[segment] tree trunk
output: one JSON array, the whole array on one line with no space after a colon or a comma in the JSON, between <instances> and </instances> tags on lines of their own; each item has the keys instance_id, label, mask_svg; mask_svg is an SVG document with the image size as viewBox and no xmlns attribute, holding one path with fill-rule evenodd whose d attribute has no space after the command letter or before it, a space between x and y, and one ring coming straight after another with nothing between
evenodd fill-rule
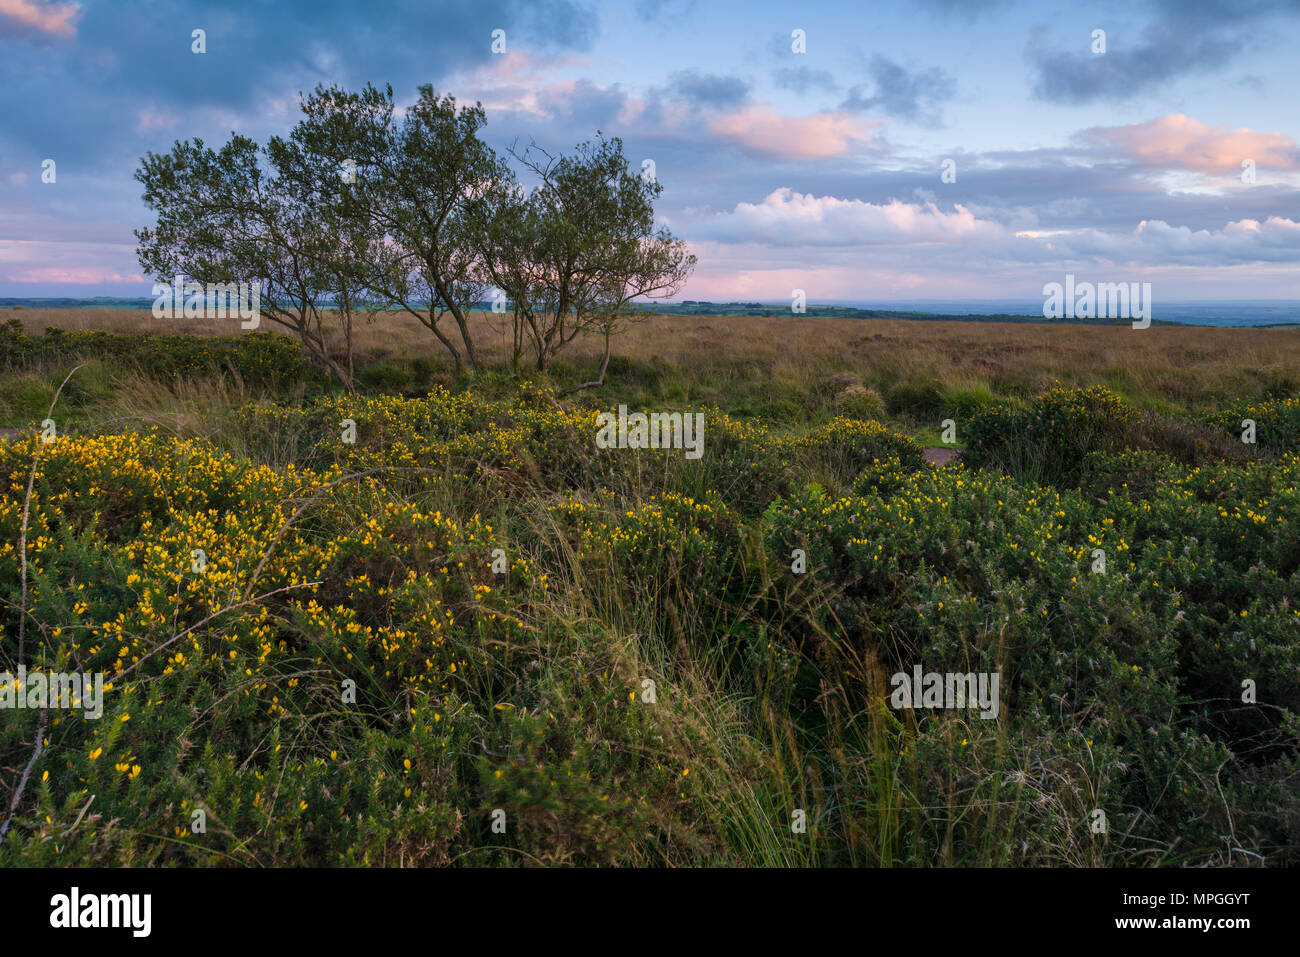
<instances>
[{"instance_id":1,"label":"tree trunk","mask_svg":"<svg viewBox=\"0 0 1300 957\"><path fill-rule=\"evenodd\" d=\"M612 329L607 325L604 330L605 347L604 354L598 378L592 381L582 383L559 393L561 396L566 395L589 388L594 388L603 385L606 375L611 353L610 337Z\"/></svg>"}]
</instances>

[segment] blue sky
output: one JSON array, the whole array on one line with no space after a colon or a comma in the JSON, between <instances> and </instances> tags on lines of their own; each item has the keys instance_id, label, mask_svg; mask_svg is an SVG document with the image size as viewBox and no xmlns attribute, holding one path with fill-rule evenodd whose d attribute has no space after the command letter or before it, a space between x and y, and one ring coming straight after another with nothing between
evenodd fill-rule
<instances>
[{"instance_id":1,"label":"blue sky","mask_svg":"<svg viewBox=\"0 0 1300 957\"><path fill-rule=\"evenodd\" d=\"M140 275L132 230L151 222L132 175L143 154L198 135L216 146L234 130L263 140L296 122L298 95L320 83L392 85L401 103L412 101L421 82L487 107L486 141L501 150L517 139L562 151L600 130L623 138L630 160L652 159L663 185L659 216L694 247L700 265L681 298L788 300L796 287L810 300L1033 299L1067 272L1096 281L1151 281L1157 300L1300 298L1300 68L1300 0L1130 0L1114 3L918 0L907 2L796 3L675 0L588 4L570 0L218 2L0 0L0 296L148 296L153 278ZM207 53L193 54L191 32L205 29ZM492 53L492 30L506 31L506 53ZM41 181L45 159L55 160L55 182ZM794 30L804 31L806 53L791 50ZM955 183L940 178L945 159L955 163ZM1092 51L1097 29L1105 30L1105 53ZM1254 162L1254 182L1243 182L1244 161Z\"/></svg>"}]
</instances>

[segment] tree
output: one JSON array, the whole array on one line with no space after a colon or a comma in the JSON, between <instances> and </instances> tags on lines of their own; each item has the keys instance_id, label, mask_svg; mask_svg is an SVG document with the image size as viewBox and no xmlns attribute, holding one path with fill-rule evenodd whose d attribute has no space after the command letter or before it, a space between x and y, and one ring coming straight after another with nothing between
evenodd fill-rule
<instances>
[{"instance_id":1,"label":"tree","mask_svg":"<svg viewBox=\"0 0 1300 957\"><path fill-rule=\"evenodd\" d=\"M486 290L477 265L468 210L476 198L509 176L504 163L477 137L486 120L481 104L458 109L452 96L439 96L430 85L421 86L418 100L396 121L391 86L382 91L370 85L358 93L320 86L303 104L304 117L291 136L305 153L321 157L336 167L348 164L355 168L355 183L345 187L344 213L360 224L359 233L372 237L372 259L356 278L371 294L401 307L430 329L461 369L463 360L476 372L480 365L467 319L470 311ZM454 332L444 326L449 315L456 327Z\"/></svg>"},{"instance_id":2,"label":"tree","mask_svg":"<svg viewBox=\"0 0 1300 957\"><path fill-rule=\"evenodd\" d=\"M609 360L610 338L621 322L639 315L631 303L638 298L674 295L692 271L697 260L666 227L655 229L654 201L663 190L659 181L630 172L619 138L580 143L573 155L554 157L533 144L521 154L512 148L511 155L539 181L530 192L503 178L481 192L471 207L483 277L513 300L515 321L532 341L538 371L547 371L553 358L583 332L600 331L605 337L605 352L598 379L579 388L602 384Z\"/></svg>"},{"instance_id":3,"label":"tree","mask_svg":"<svg viewBox=\"0 0 1300 957\"><path fill-rule=\"evenodd\" d=\"M354 389L350 372L333 359L325 339L324 315L339 284L339 240L320 202L286 164L287 157L260 150L253 140L236 134L219 151L213 151L200 139L176 143L169 154L148 153L134 177L144 185L143 201L158 214L156 226L135 231L142 270L164 280L180 275L199 283L260 282L261 315L294 331L311 357L336 377L347 390ZM350 301L339 308L351 309Z\"/></svg>"},{"instance_id":4,"label":"tree","mask_svg":"<svg viewBox=\"0 0 1300 957\"><path fill-rule=\"evenodd\" d=\"M365 218L354 215L348 187L353 171L347 168L338 168L327 158L307 148L298 139L273 137L267 146L267 155L278 172L281 187L310 209L316 229L327 241L317 248L317 265L330 290L330 297L339 317L344 340L344 352L349 380L354 376L353 319L358 312L365 311L370 318L388 303L372 294L365 280L375 262L384 255L381 241Z\"/></svg>"},{"instance_id":5,"label":"tree","mask_svg":"<svg viewBox=\"0 0 1300 957\"><path fill-rule=\"evenodd\" d=\"M294 330L313 357L351 390L353 314L399 307L427 326L461 369L465 362L476 373L481 367L467 318L492 284L513 300L515 372L526 342L531 343L540 372L579 334L599 330L606 339L599 379L579 388L601 384L608 366L611 336L623 322L636 318L635 299L675 294L697 261L666 228L655 228L654 201L663 190L657 181L629 172L620 139L582 143L571 156L553 157L534 145L514 158L538 180L530 190L522 188L508 165L478 138L486 120L481 104L458 108L455 99L422 85L417 101L398 118L391 89L368 85L358 93L321 85L302 102L303 117L286 138L273 137L265 150L238 134L216 153L200 141L177 143L170 154L147 154L136 176L145 187L144 200L159 215L156 226L137 231L141 266L158 276L184 275L201 283L261 280L263 312L272 320ZM342 365L326 347L325 315L338 312L347 349Z\"/></svg>"}]
</instances>

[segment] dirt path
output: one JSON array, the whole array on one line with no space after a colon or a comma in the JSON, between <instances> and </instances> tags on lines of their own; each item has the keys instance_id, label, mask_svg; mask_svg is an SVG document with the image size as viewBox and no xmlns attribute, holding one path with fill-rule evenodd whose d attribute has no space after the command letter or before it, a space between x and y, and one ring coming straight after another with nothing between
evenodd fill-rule
<instances>
[{"instance_id":1,"label":"dirt path","mask_svg":"<svg viewBox=\"0 0 1300 957\"><path fill-rule=\"evenodd\" d=\"M945 465L960 458L963 450L944 447L928 447L923 450L925 460L932 465L941 466Z\"/></svg>"}]
</instances>

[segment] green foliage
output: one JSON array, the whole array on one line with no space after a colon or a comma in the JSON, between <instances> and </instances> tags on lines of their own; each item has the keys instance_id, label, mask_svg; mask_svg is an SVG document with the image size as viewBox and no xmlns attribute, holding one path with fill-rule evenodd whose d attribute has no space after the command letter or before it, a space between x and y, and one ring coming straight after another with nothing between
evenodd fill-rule
<instances>
[{"instance_id":1,"label":"green foliage","mask_svg":"<svg viewBox=\"0 0 1300 957\"><path fill-rule=\"evenodd\" d=\"M974 415L994 400L992 390L982 384L974 386L958 386L947 389L944 396L944 411L961 421Z\"/></svg>"},{"instance_id":2,"label":"green foliage","mask_svg":"<svg viewBox=\"0 0 1300 957\"><path fill-rule=\"evenodd\" d=\"M838 413L849 418L872 420L883 420L886 413L885 402L876 390L859 384L850 384L835 397L835 408Z\"/></svg>"},{"instance_id":3,"label":"green foliage","mask_svg":"<svg viewBox=\"0 0 1300 957\"><path fill-rule=\"evenodd\" d=\"M414 374L404 366L395 362L369 364L357 373L356 382L368 390L387 392L400 391L413 384Z\"/></svg>"},{"instance_id":4,"label":"green foliage","mask_svg":"<svg viewBox=\"0 0 1300 957\"><path fill-rule=\"evenodd\" d=\"M676 294L692 271L697 259L667 227L656 227L654 204L664 188L657 178L630 169L621 139L601 136L579 145L568 155L553 156L535 145L511 156L536 179L532 188L524 191L511 177L503 176L493 189L485 189L473 205L474 245L479 255L481 274L505 294L511 304L514 334L513 364L517 367L525 342L534 354L537 371L547 371L555 355L582 333L597 330L607 336L641 312L633 301Z\"/></svg>"},{"instance_id":5,"label":"green foliage","mask_svg":"<svg viewBox=\"0 0 1300 957\"><path fill-rule=\"evenodd\" d=\"M260 308L270 320L292 330L315 361L352 392L351 332L358 313L398 308L427 328L460 370L482 368L467 317L492 285L512 300L513 369L526 349L534 351L538 372L579 335L595 330L608 335L640 311L633 300L673 295L693 270L695 258L666 227L656 227L654 205L663 185L630 169L618 137L581 143L568 155L552 156L534 146L515 157L538 180L531 191L521 189L510 166L479 135L487 120L482 104L458 107L455 99L423 84L415 102L398 110L391 88L368 84L358 92L321 84L301 101L302 117L286 137L274 136L263 146L238 133L216 151L199 139L176 142L169 153L147 153L135 175L157 222L136 232L143 271L168 281L179 275L201 283L260 282ZM337 312L349 354L339 358L326 346L325 315Z\"/></svg>"},{"instance_id":6,"label":"green foliage","mask_svg":"<svg viewBox=\"0 0 1300 957\"><path fill-rule=\"evenodd\" d=\"M894 412L907 414L917 418L928 419L935 417L943 409L944 401L943 389L940 382L935 379L912 380L908 379L898 383L889 389L886 396L889 409Z\"/></svg>"},{"instance_id":7,"label":"green foliage","mask_svg":"<svg viewBox=\"0 0 1300 957\"><path fill-rule=\"evenodd\" d=\"M15 370L64 365L83 359L99 360L119 369L127 364L157 378L218 373L237 375L250 384L278 390L294 384L318 382L320 376L303 358L301 350L289 337L267 333L250 333L242 336L202 338L188 335L127 335L96 331L66 331L50 326L40 337L24 334L20 321L12 319L0 329L0 369ZM76 390L85 388L85 381L75 379L69 382L70 397L75 398Z\"/></svg>"},{"instance_id":8,"label":"green foliage","mask_svg":"<svg viewBox=\"0 0 1300 957\"><path fill-rule=\"evenodd\" d=\"M1075 764L1100 791L1095 803L1149 841L1167 847L1167 861L1206 852L1235 813L1252 817L1261 843L1282 853L1295 836L1282 819L1264 824L1296 759L1291 727L1300 704L1296 549L1299 459L1277 468L1222 466L1194 469L1164 463L1158 482L1101 501L1072 491L1054 491L960 468L910 472L837 501L813 490L766 514L770 551L806 550L809 574L832 597L827 608L810 608L804 640L834 650L841 681L855 680L852 695L880 694L877 676L923 664L926 670L1001 673L1003 715L998 722L968 721L960 734L977 749L981 738L1012 750L990 758L989 775L1015 775L1022 759L1012 755L1027 745L1047 765ZM1253 793L1237 809L1205 806L1218 776L1255 781L1261 765L1269 767L1269 797ZM1248 677L1269 685L1267 707L1242 707L1242 681ZM951 733L947 714L918 721L917 739ZM1252 508L1225 508L1223 492L1231 487L1244 490ZM1128 455L1103 466L1114 474L1143 462ZM1106 573L1093 572L1093 549L1103 549L1110 558ZM845 668L866 658L874 668Z\"/></svg>"},{"instance_id":9,"label":"green foliage","mask_svg":"<svg viewBox=\"0 0 1300 957\"><path fill-rule=\"evenodd\" d=\"M1248 419L1255 423L1255 443L1260 449L1272 452L1300 452L1300 396L1278 398L1250 405L1243 405L1207 416L1205 420L1208 425L1240 442L1244 432L1243 422Z\"/></svg>"},{"instance_id":10,"label":"green foliage","mask_svg":"<svg viewBox=\"0 0 1300 957\"><path fill-rule=\"evenodd\" d=\"M1053 482L1067 479L1078 470L1087 454L1094 451L1119 451L1125 447L1138 418L1136 412L1122 399L1103 386L1081 389L1055 388L1026 404L1004 401L985 406L969 419L963 431L967 447L967 461L973 465L999 468L1032 480Z\"/></svg>"},{"instance_id":11,"label":"green foliage","mask_svg":"<svg viewBox=\"0 0 1300 957\"><path fill-rule=\"evenodd\" d=\"M327 395L299 405L252 404L240 416L242 458L202 441L139 433L0 442L0 648L12 663L21 611L19 542L28 471L38 464L27 523L26 665L106 672L104 717L52 711L47 742L0 854L3 865L440 865L444 864L1077 865L1296 863L1300 676L1300 459L1293 453L1182 462L1197 446L1157 451L1151 427L1105 390L1049 393L1025 408L988 407L965 436L986 460L1040 469L1051 481L924 462L919 445L875 422L843 418L788 436L705 409L704 455L596 447L596 409L562 404L549 388L525 384L501 398L435 388L425 399ZM892 710L891 675L923 669L1000 675L1000 712ZM25 764L39 714L22 709L0 722L0 768ZM1109 834L1091 833L1094 808L1106 810ZM791 830L794 810L807 812L807 833ZM1242 701L1244 680L1257 683L1257 704ZM356 422L356 442L343 441L343 420Z\"/></svg>"}]
</instances>

